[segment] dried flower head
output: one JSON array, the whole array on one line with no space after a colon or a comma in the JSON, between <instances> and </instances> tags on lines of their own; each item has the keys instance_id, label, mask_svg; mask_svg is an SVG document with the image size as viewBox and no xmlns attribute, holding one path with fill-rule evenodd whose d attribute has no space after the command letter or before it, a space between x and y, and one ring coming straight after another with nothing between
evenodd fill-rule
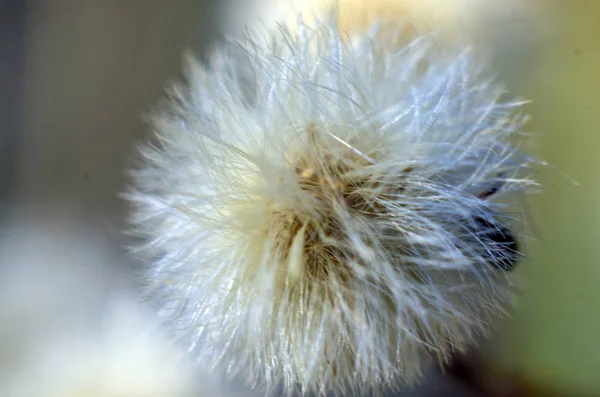
<instances>
[{"instance_id":1,"label":"dried flower head","mask_svg":"<svg viewBox=\"0 0 600 397\"><path fill-rule=\"evenodd\" d=\"M156 142L141 147L144 164L134 172L135 187L128 196L134 205L133 231L146 240L137 249L152 258L147 273L148 292L160 306L160 312L201 363L211 363L212 368L271 389L282 383L285 392L330 392L344 395L357 390L378 390L416 381L424 364L432 359L444 362L455 352L465 349L510 305L512 285L506 273L520 257L513 225L519 216L496 198L516 192L515 198L533 184L524 174L530 159L514 150L524 119L514 112L520 102L501 102L502 88L479 76L479 67L468 51L448 54L437 48L433 37L419 37L407 46L398 47L395 33L376 29L355 38L340 33L332 22L310 28L301 24L295 34L283 28L262 43L248 39L222 46L207 66L191 61L186 85L172 89L169 105L153 119Z\"/></svg>"}]
</instances>

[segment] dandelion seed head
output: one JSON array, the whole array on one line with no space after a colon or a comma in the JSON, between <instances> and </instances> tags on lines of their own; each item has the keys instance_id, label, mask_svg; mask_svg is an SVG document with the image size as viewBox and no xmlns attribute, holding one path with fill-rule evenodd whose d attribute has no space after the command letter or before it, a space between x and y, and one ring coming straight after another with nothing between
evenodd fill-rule
<instances>
[{"instance_id":1,"label":"dandelion seed head","mask_svg":"<svg viewBox=\"0 0 600 397\"><path fill-rule=\"evenodd\" d=\"M524 118L519 113L520 101L503 101L503 87L483 77L477 60L469 51L446 53L435 45L435 36L420 37L398 48L396 33L374 28L367 34L352 36L339 32L332 22L311 27L301 24L294 34L283 27L263 42L248 38L223 45L206 65L190 59L186 84L172 88L167 105L152 118L154 140L140 148L143 164L132 173L136 184L128 196L133 205L132 231L144 240L134 250L149 260L146 279L149 294L176 335L201 363L270 390L282 385L287 394L321 392L346 395L351 392L392 388L417 381L425 364L433 361L446 362L455 353L466 349L511 307L513 284L507 272L521 256L516 242L521 194L536 185L528 177L531 158L518 152Z\"/></svg>"}]
</instances>

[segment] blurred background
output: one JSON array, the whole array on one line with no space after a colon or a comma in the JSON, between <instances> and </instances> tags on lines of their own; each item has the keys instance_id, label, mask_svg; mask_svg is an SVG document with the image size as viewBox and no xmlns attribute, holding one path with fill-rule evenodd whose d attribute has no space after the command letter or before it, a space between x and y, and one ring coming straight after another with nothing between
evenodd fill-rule
<instances>
[{"instance_id":1,"label":"blurred background","mask_svg":"<svg viewBox=\"0 0 600 397\"><path fill-rule=\"evenodd\" d=\"M28 361L48 340L72 332L89 335L106 326L105 315L124 305L135 306L135 270L139 265L127 256L122 231L127 208L118 196L127 182L125 172L134 144L148 132L141 116L160 99L164 87L179 77L181 51L190 48L203 57L224 34L241 35L246 25L266 27L299 11L310 14L326 8L328 2L313 0L293 4L275 0L0 0L0 263L0 388L23 375L31 381L40 369ZM412 17L424 27L446 29L450 37L467 36L515 96L533 100L526 110L533 116L527 131L537 134L533 142L535 153L555 168L542 170L539 178L546 192L528 199L528 214L536 225L526 246L529 257L517 270L525 288L516 313L481 350L461 359L444 374L432 372L424 386L399 395L516 396L600 396L600 155L600 136L595 112L600 111L600 2L591 0L340 0L340 10L348 30L373 20ZM142 316L125 335L132 335L153 321ZM106 343L104 331L81 346ZM190 379L165 379L165 389Z\"/></svg>"}]
</instances>

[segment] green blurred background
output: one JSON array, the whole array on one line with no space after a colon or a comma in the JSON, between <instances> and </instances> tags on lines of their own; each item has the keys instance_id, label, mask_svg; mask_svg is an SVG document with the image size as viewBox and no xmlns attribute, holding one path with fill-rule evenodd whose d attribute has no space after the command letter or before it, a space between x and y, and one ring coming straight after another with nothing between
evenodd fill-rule
<instances>
[{"instance_id":1,"label":"green blurred background","mask_svg":"<svg viewBox=\"0 0 600 397\"><path fill-rule=\"evenodd\" d=\"M558 390L567 395L600 395L600 199L600 131L598 119L600 112L600 1L594 0L545 1L538 17L544 21L550 32L537 52L532 69L525 80L519 77L516 88L533 101L528 110L533 118L527 129L540 134L535 140L536 152L556 169L542 170L541 181L545 186L545 192L530 199L530 209L535 225L536 241L527 242L530 259L520 267L525 289L512 325L503 332L505 340L496 349L504 365L521 371L528 378L545 390Z\"/></svg>"}]
</instances>

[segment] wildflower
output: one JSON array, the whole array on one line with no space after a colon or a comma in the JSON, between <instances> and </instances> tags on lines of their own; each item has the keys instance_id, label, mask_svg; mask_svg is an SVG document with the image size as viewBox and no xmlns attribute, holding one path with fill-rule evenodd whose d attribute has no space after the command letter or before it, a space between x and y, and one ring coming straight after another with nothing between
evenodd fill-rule
<instances>
[{"instance_id":1,"label":"wildflower","mask_svg":"<svg viewBox=\"0 0 600 397\"><path fill-rule=\"evenodd\" d=\"M520 102L501 102L503 88L482 77L478 62L468 51L447 54L435 46L434 36L420 37L398 48L395 32L373 28L368 34L350 37L340 33L332 22L309 27L301 24L294 34L283 28L266 41L243 40L223 45L206 66L190 60L187 85L175 86L165 107L152 118L155 140L141 147L142 165L132 173L136 184L128 196L133 205L132 231L144 240L135 251L147 258L147 291L176 335L200 362L269 391L282 384L285 392L330 392L336 394L392 388L417 381L424 365L433 360L445 362L456 352L463 350L511 305L513 285L507 273L521 256L517 243L519 214L508 210L533 183L525 173L531 160L516 151L524 118L517 113Z\"/></svg>"}]
</instances>

